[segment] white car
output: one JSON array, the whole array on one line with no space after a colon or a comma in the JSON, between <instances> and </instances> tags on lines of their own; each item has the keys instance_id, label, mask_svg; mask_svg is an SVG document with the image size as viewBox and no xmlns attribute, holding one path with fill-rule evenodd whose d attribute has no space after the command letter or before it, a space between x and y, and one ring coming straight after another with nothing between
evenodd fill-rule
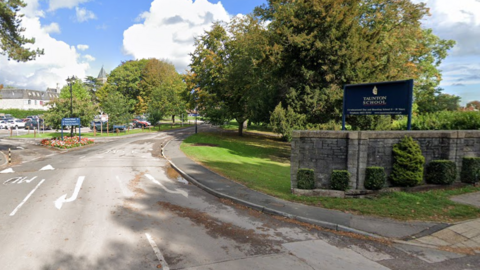
<instances>
[{"instance_id":1,"label":"white car","mask_svg":"<svg viewBox=\"0 0 480 270\"><path fill-rule=\"evenodd\" d=\"M12 120L8 120L6 124L5 129L9 129L9 128L13 129L20 128L25 128L25 123L20 119L10 119Z\"/></svg>"},{"instance_id":2,"label":"white car","mask_svg":"<svg viewBox=\"0 0 480 270\"><path fill-rule=\"evenodd\" d=\"M21 119L15 119L14 122L13 128L25 128L25 122Z\"/></svg>"},{"instance_id":3,"label":"white car","mask_svg":"<svg viewBox=\"0 0 480 270\"><path fill-rule=\"evenodd\" d=\"M7 127L7 121L5 120L0 120L0 129L6 129Z\"/></svg>"}]
</instances>

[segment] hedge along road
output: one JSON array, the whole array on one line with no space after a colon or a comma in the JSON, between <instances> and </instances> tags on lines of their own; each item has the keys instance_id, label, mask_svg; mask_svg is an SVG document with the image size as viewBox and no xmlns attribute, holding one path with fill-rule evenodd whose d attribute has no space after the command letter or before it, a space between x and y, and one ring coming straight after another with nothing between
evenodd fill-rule
<instances>
[{"instance_id":1,"label":"hedge along road","mask_svg":"<svg viewBox=\"0 0 480 270\"><path fill-rule=\"evenodd\" d=\"M160 156L160 148L171 137L194 131L192 129L168 133L152 133L128 137L118 140L106 140L96 145L55 154L12 166L8 170L4 167L0 176L0 220L2 244L0 250L2 268L9 269L259 269L406 269L413 265L418 269L429 269L433 265L419 257L390 246L384 242L339 235L262 214L214 197L180 179ZM470 261L470 257L458 256L463 260ZM442 269L441 264L435 265L438 269Z\"/></svg>"}]
</instances>

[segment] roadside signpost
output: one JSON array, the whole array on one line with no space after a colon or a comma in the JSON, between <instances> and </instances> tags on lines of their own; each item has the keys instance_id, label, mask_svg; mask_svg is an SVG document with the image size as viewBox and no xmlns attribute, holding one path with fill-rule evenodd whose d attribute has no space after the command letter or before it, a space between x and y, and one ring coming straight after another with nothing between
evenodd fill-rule
<instances>
[{"instance_id":1,"label":"roadside signpost","mask_svg":"<svg viewBox=\"0 0 480 270\"><path fill-rule=\"evenodd\" d=\"M63 142L63 134L64 126L79 126L79 139L81 139L81 130L80 126L81 126L80 122L80 118L63 118L61 124L61 138Z\"/></svg>"},{"instance_id":2,"label":"roadside signpost","mask_svg":"<svg viewBox=\"0 0 480 270\"><path fill-rule=\"evenodd\" d=\"M409 80L384 82L350 85L345 85L344 88L343 109L342 122L342 130L345 130L345 123L346 115L408 115L408 120L407 129L411 131L411 121L413 98L413 79Z\"/></svg>"}]
</instances>

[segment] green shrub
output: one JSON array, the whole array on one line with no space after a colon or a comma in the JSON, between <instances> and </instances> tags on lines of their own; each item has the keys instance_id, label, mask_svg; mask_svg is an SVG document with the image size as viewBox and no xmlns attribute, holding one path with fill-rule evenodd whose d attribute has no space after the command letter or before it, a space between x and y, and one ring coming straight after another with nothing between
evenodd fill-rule
<instances>
[{"instance_id":1,"label":"green shrub","mask_svg":"<svg viewBox=\"0 0 480 270\"><path fill-rule=\"evenodd\" d=\"M270 119L270 124L272 128L273 132L277 133L282 135L282 139L286 141L291 141L292 137L292 131L296 129L304 129L306 119L305 115L295 113L293 109L289 105L286 110L283 108L281 103L279 103L271 114Z\"/></svg>"},{"instance_id":2,"label":"green shrub","mask_svg":"<svg viewBox=\"0 0 480 270\"><path fill-rule=\"evenodd\" d=\"M330 188L334 190L339 190L344 191L348 189L349 187L349 183L350 173L346 170L333 170L331 175Z\"/></svg>"},{"instance_id":3,"label":"green shrub","mask_svg":"<svg viewBox=\"0 0 480 270\"><path fill-rule=\"evenodd\" d=\"M383 167L370 167L366 168L366 176L364 186L366 189L373 190L379 190L383 187L384 187L386 180L386 176Z\"/></svg>"},{"instance_id":4,"label":"green shrub","mask_svg":"<svg viewBox=\"0 0 480 270\"><path fill-rule=\"evenodd\" d=\"M302 189L314 189L315 187L315 183L314 170L310 169L299 169L297 173L297 188Z\"/></svg>"},{"instance_id":5,"label":"green shrub","mask_svg":"<svg viewBox=\"0 0 480 270\"><path fill-rule=\"evenodd\" d=\"M448 111L440 111L442 112L429 113L418 115L413 116L412 121L412 130L476 130L480 128L480 112ZM399 120L396 120L393 124L391 129L398 130L405 130L407 127L407 117L403 117Z\"/></svg>"},{"instance_id":6,"label":"green shrub","mask_svg":"<svg viewBox=\"0 0 480 270\"><path fill-rule=\"evenodd\" d=\"M462 161L461 180L461 182L466 183L473 184L479 181L480 175L480 158L474 157L464 157Z\"/></svg>"},{"instance_id":7,"label":"green shrub","mask_svg":"<svg viewBox=\"0 0 480 270\"><path fill-rule=\"evenodd\" d=\"M412 187L417 185L421 183L423 178L423 168L425 161L425 159L422 154L419 144L410 137L405 136L400 142L394 145L393 150L393 169L391 175L391 179L393 184L397 186L403 186Z\"/></svg>"},{"instance_id":8,"label":"green shrub","mask_svg":"<svg viewBox=\"0 0 480 270\"><path fill-rule=\"evenodd\" d=\"M447 185L451 184L455 181L457 173L456 165L453 161L445 160L433 160L427 165L426 172L426 181L427 183L443 185Z\"/></svg>"},{"instance_id":9,"label":"green shrub","mask_svg":"<svg viewBox=\"0 0 480 270\"><path fill-rule=\"evenodd\" d=\"M31 110L13 109L2 109L1 108L0 113L10 114L14 117L17 118L26 118L27 116L36 115L41 115L45 113L47 111L43 110Z\"/></svg>"}]
</instances>

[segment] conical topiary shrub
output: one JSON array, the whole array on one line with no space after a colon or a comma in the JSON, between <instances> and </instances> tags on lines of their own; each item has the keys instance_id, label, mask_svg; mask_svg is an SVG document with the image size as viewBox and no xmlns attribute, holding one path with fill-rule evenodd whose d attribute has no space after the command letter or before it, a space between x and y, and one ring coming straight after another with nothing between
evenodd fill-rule
<instances>
[{"instance_id":1,"label":"conical topiary shrub","mask_svg":"<svg viewBox=\"0 0 480 270\"><path fill-rule=\"evenodd\" d=\"M405 136L400 142L394 145L393 150L393 169L391 175L390 175L392 183L396 186L401 186L412 187L417 185L421 183L423 179L423 175L425 159L422 154L419 144L410 137Z\"/></svg>"}]
</instances>

